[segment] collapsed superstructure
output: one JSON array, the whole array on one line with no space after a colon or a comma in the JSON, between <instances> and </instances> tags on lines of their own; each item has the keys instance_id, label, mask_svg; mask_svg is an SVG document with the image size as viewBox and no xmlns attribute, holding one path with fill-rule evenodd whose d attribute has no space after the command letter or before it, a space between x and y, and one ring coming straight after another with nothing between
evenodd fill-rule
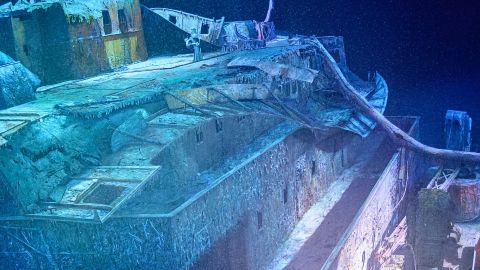
<instances>
[{"instance_id":1,"label":"collapsed superstructure","mask_svg":"<svg viewBox=\"0 0 480 270\"><path fill-rule=\"evenodd\" d=\"M101 73L95 61L106 62L109 70L122 66L120 70L87 79L67 81L39 89L35 100L0 111L0 203L0 260L6 269L63 269L82 268L119 269L141 267L145 269L257 269L284 267L292 269L369 269L380 265L376 258L385 238L396 228L407 212L405 194L409 194L426 166L421 155L390 143L387 132L375 128L377 122L342 95L340 76L375 110L383 114L387 103L388 86L378 73L369 81L363 81L348 69L342 37L277 37L273 23L252 21L234 22L206 18L176 10L140 8L138 1L51 1L34 3L21 2L3 7L16 37L19 25L37 25L46 36L40 14L53 12L67 29L99 30L96 36L78 36L62 44L75 50L95 50L95 60L77 53L73 69L90 71L84 73L75 71L70 79ZM322 217L312 222L329 233L312 244L286 241L290 233L295 232L312 208ZM198 34L205 52L204 60L192 63L192 55L163 56L140 63L124 66L149 55L184 53L185 41L193 28ZM414 117L392 117L392 121L410 136L418 137L418 119ZM36 65L46 59L47 51L22 59L26 48L15 43L13 52L22 63ZM65 63L55 59L48 62L54 70ZM339 73L333 74L327 64L334 66Z\"/></svg>"}]
</instances>

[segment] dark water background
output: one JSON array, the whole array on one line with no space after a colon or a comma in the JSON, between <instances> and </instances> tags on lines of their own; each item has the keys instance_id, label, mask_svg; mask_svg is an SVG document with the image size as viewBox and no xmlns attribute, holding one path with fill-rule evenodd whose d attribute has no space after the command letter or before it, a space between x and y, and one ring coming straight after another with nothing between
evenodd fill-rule
<instances>
[{"instance_id":1,"label":"dark water background","mask_svg":"<svg viewBox=\"0 0 480 270\"><path fill-rule=\"evenodd\" d=\"M350 68L365 79L369 71L378 70L387 80L391 90L387 115L417 115L422 117L422 140L431 145L443 146L443 123L446 109L466 110L474 119L474 135L477 139L475 143L480 143L480 1L410 0L276 0L274 19L278 29L295 33L325 35L344 35L348 60ZM269 0L210 0L146 0L142 3L152 7L168 7L217 18L225 16L227 20L256 19L261 21L265 16Z\"/></svg>"},{"instance_id":2,"label":"dark water background","mask_svg":"<svg viewBox=\"0 0 480 270\"><path fill-rule=\"evenodd\" d=\"M278 29L294 33L324 35L344 35L348 60L350 68L364 79L369 71L378 70L387 80L391 90L387 115L417 115L422 117L422 135L425 142L437 146L443 146L443 125L444 115L447 109L465 110L474 118L474 136L478 145L480 142L480 1L474 0L456 1L451 0L276 0L276 10L273 18ZM140 0L144 4L151 7L169 7L205 16L218 18L224 15L227 20L264 19L269 0ZM0 4L7 1L0 0Z\"/></svg>"}]
</instances>

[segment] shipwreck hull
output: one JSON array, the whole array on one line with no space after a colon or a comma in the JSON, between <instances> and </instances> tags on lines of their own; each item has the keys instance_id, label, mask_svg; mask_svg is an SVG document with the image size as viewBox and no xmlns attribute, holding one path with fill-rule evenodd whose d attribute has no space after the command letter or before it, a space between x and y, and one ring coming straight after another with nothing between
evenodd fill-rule
<instances>
[{"instance_id":1,"label":"shipwreck hull","mask_svg":"<svg viewBox=\"0 0 480 270\"><path fill-rule=\"evenodd\" d=\"M378 261L379 250L384 241L407 215L408 203L416 199L413 193L416 184L424 174L426 161L425 157L402 148L397 152L395 152L368 196L343 234L325 262L320 269L377 269L381 266ZM411 117L397 117L390 119L415 139L419 137L419 118ZM409 217L407 222L411 222Z\"/></svg>"},{"instance_id":2,"label":"shipwreck hull","mask_svg":"<svg viewBox=\"0 0 480 270\"><path fill-rule=\"evenodd\" d=\"M295 46L266 48L261 50L228 54L175 68L128 72L59 85L42 92L37 101L0 112L0 122L9 128L0 129L0 168L5 195L10 195L16 201L10 212L2 212L0 223L0 252L7 269L72 268L77 265L102 269L136 268L140 266L147 269L182 269L189 268L262 269L275 257L276 250L311 206L323 196L339 175L386 140L383 135L369 136L374 126L372 121L358 113L334 91L335 83L324 73L322 58L315 46L304 44ZM384 109L388 89L383 80L364 82L349 72L340 57L339 63L360 94ZM386 144L381 160L389 160L394 151ZM232 246L238 247L228 256L222 256L220 251ZM342 50L343 43L332 42L330 48Z\"/></svg>"},{"instance_id":3,"label":"shipwreck hull","mask_svg":"<svg viewBox=\"0 0 480 270\"><path fill-rule=\"evenodd\" d=\"M233 158L235 166L230 168L228 163L207 174L217 176L215 183L194 194L172 210L153 214L140 214L127 206L104 223L79 222L54 219L34 220L27 218L3 220L0 228L2 261L12 269L47 269L56 268L69 269L79 265L89 266L94 265L100 269L115 269L140 266L144 269L181 269L193 265L199 269L206 267L220 269L260 269L273 259L275 252L310 206L319 199L342 172L369 151L378 147L379 140L366 140L347 133L341 133L328 138L315 139L309 131L283 123L248 146L256 150ZM379 190L391 186L396 191L402 187L386 183L398 179L390 173L398 173L396 154L370 197L378 196ZM349 233L339 255L351 255L355 246L356 233ZM342 267L333 269L359 269L357 258L347 256L348 260L336 263ZM369 228L361 214L353 222L352 228ZM227 256L219 251L234 245L238 246ZM382 224L389 225L398 218L389 216ZM383 227L376 232L378 241L387 229ZM392 149L383 149L385 159L391 155ZM226 133L233 134L234 129L224 129ZM396 201L389 198L386 202L391 205ZM370 198L364 205L370 205L374 200ZM182 139L188 141L195 139L190 137ZM407 167L415 166L408 162Z\"/></svg>"}]
</instances>

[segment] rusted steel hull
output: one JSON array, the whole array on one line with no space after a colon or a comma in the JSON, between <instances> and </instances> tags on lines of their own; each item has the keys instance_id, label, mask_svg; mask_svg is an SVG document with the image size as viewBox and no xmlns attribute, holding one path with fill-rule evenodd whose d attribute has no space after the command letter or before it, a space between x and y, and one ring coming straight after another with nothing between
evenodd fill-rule
<instances>
[{"instance_id":1,"label":"rusted steel hull","mask_svg":"<svg viewBox=\"0 0 480 270\"><path fill-rule=\"evenodd\" d=\"M12 115L34 111L43 117L19 123L9 132L0 157L1 178L17 204L12 213L4 213L0 223L1 243L15 242L13 247L0 244L0 250L14 250L5 259L10 265L21 258L23 268L32 266L66 268L81 263L96 265L104 269L141 266L153 269L179 269L189 267L203 267L205 258L217 256L214 251L247 239L248 248L222 260L206 260L224 266L262 268L274 257L276 250L306 212L325 192L341 173L359 160L382 140L364 140L374 128L368 118L361 118L341 96L331 92L336 85L325 71L317 46L303 44L289 47L270 47L260 50L237 52L174 68L127 71L88 80L65 83L43 92L39 100L8 111ZM362 82L344 67L347 75L362 96L369 98L382 110L386 104L387 87L377 82ZM344 123L360 123L354 129ZM29 170L9 169L20 166ZM24 179L38 179L34 184ZM136 176L145 170L148 175ZM241 258L239 263L230 258Z\"/></svg>"},{"instance_id":2,"label":"rusted steel hull","mask_svg":"<svg viewBox=\"0 0 480 270\"><path fill-rule=\"evenodd\" d=\"M11 13L7 19L11 22L2 24L2 33L13 35L0 48L7 48L13 44L15 48L14 57L40 77L45 84L55 83L67 80L89 77L115 69L121 66L146 59L147 55L141 21L141 16L139 1L125 1L121 14L114 0L106 13L96 10L86 14L71 14L70 6L50 3L30 10L27 5L24 9L19 8ZM83 5L79 3L70 3L70 5ZM110 23L104 26L104 20ZM102 14L110 19L103 18Z\"/></svg>"},{"instance_id":3,"label":"rusted steel hull","mask_svg":"<svg viewBox=\"0 0 480 270\"><path fill-rule=\"evenodd\" d=\"M422 157L415 153L402 148L398 153L395 154L372 190L369 196L360 209L350 225L343 235L326 262L320 269L373 269L380 266L376 260L375 256L382 242L395 228L406 215L407 207L408 203L413 200L412 195L415 183L422 176L425 169L425 165ZM419 133L418 118L398 119L405 122L406 131L416 138Z\"/></svg>"},{"instance_id":4,"label":"rusted steel hull","mask_svg":"<svg viewBox=\"0 0 480 270\"><path fill-rule=\"evenodd\" d=\"M384 241L405 217L408 202L412 200L411 196L414 189L414 185L425 168L419 156L404 149L397 150L388 143L388 135L377 128L372 134L356 146L364 144L369 152L358 155L347 155L348 160L361 160L364 165L350 167L352 171L346 170L340 179L349 183L342 190L337 189L333 192L342 192L339 196L331 196L330 200L334 200L334 205L330 208L318 210L317 216L313 217L308 213L306 217L309 221L308 228L301 228L292 235L276 257L275 263L269 266L273 269L377 269L386 259L379 257L379 252L385 253ZM418 118L412 117L393 117L389 119L413 136L418 136Z\"/></svg>"}]
</instances>

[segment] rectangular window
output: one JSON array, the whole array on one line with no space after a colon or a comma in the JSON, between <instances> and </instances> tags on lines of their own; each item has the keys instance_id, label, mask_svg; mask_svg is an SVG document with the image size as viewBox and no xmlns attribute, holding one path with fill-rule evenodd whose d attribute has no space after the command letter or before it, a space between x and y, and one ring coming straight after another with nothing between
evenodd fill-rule
<instances>
[{"instance_id":1,"label":"rectangular window","mask_svg":"<svg viewBox=\"0 0 480 270\"><path fill-rule=\"evenodd\" d=\"M122 33L126 33L128 32L128 28L126 16L124 9L120 9L118 10L119 26L120 30Z\"/></svg>"},{"instance_id":2,"label":"rectangular window","mask_svg":"<svg viewBox=\"0 0 480 270\"><path fill-rule=\"evenodd\" d=\"M203 132L199 129L197 129L196 132L196 142L199 143L203 142Z\"/></svg>"},{"instance_id":3,"label":"rectangular window","mask_svg":"<svg viewBox=\"0 0 480 270\"><path fill-rule=\"evenodd\" d=\"M223 131L223 124L221 120L217 119L216 120L215 122L216 126L216 132L219 133L222 131Z\"/></svg>"},{"instance_id":4,"label":"rectangular window","mask_svg":"<svg viewBox=\"0 0 480 270\"><path fill-rule=\"evenodd\" d=\"M109 12L105 10L103 11L102 12L102 16L103 20L104 30L105 35L111 34L112 32L112 24Z\"/></svg>"},{"instance_id":5,"label":"rectangular window","mask_svg":"<svg viewBox=\"0 0 480 270\"><path fill-rule=\"evenodd\" d=\"M263 215L261 211L257 211L257 228L260 229L263 227Z\"/></svg>"},{"instance_id":6,"label":"rectangular window","mask_svg":"<svg viewBox=\"0 0 480 270\"><path fill-rule=\"evenodd\" d=\"M288 201L288 186L286 186L283 190L283 202L285 205Z\"/></svg>"},{"instance_id":7,"label":"rectangular window","mask_svg":"<svg viewBox=\"0 0 480 270\"><path fill-rule=\"evenodd\" d=\"M200 34L208 34L210 29L210 28L209 24L205 23L202 23L201 30Z\"/></svg>"},{"instance_id":8,"label":"rectangular window","mask_svg":"<svg viewBox=\"0 0 480 270\"><path fill-rule=\"evenodd\" d=\"M169 21L174 24L178 23L177 22L177 17L172 15L169 15Z\"/></svg>"},{"instance_id":9,"label":"rectangular window","mask_svg":"<svg viewBox=\"0 0 480 270\"><path fill-rule=\"evenodd\" d=\"M29 50L28 45L24 44L23 47L24 54L27 56L29 56Z\"/></svg>"}]
</instances>

